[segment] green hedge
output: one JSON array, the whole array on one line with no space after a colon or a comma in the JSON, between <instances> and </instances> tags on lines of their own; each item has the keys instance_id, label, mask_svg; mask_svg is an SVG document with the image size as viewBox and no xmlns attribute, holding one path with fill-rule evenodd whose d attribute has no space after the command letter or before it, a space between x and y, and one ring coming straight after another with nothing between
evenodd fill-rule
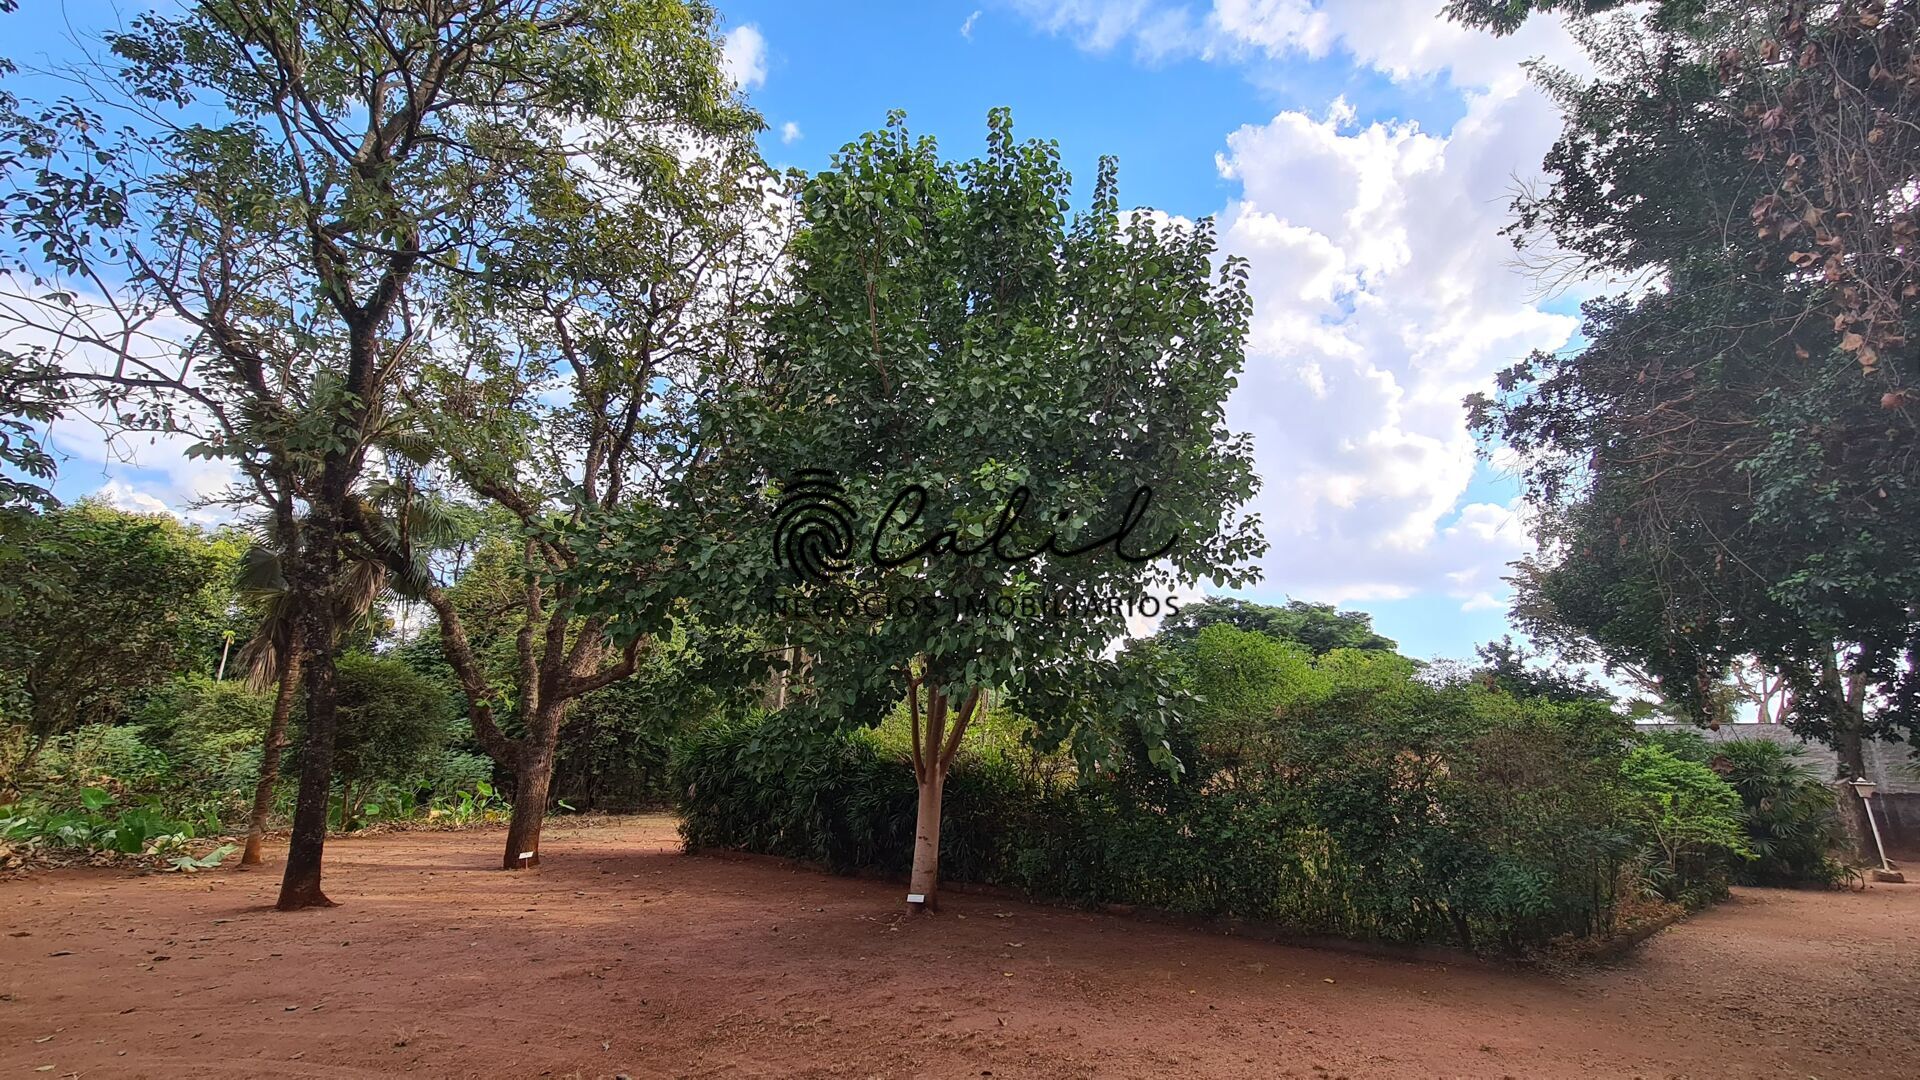
<instances>
[{"instance_id":1,"label":"green hedge","mask_svg":"<svg viewBox=\"0 0 1920 1080\"><path fill-rule=\"evenodd\" d=\"M1404 943L1441 942L1501 953L1533 947L1563 934L1588 935L1610 927L1619 888L1630 887L1642 842L1619 811L1623 739L1606 717L1474 693L1420 690L1411 709L1357 702L1340 724L1301 723L1277 740L1265 768L1211 766L1201 746L1175 744L1190 771L1177 783L1146 761L1145 747L1133 746L1111 770L1079 782L1044 784L996 757L962 757L948 783L942 832L942 878L1010 886L1035 896L1085 903L1127 903L1181 913L1237 916L1276 923L1295 932ZM835 870L906 871L912 845L916 793L909 765L864 733L819 733L792 728L778 718L710 727L679 746L674 773L684 810L683 833L689 849L727 848L815 860Z\"/></svg>"}]
</instances>

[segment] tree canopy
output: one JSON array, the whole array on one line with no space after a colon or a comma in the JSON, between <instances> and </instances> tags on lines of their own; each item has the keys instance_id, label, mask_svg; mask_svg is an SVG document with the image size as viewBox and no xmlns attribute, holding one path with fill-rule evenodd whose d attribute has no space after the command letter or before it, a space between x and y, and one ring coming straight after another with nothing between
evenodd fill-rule
<instances>
[{"instance_id":1,"label":"tree canopy","mask_svg":"<svg viewBox=\"0 0 1920 1080\"><path fill-rule=\"evenodd\" d=\"M1260 633L1277 640L1295 642L1317 655L1341 648L1395 650L1397 643L1374 632L1369 614L1359 611L1339 611L1332 605L1290 599L1285 605L1270 605L1229 597L1213 597L1185 606L1162 621L1156 635L1164 642L1178 647L1190 644L1206 627L1227 624L1241 630Z\"/></svg>"}]
</instances>

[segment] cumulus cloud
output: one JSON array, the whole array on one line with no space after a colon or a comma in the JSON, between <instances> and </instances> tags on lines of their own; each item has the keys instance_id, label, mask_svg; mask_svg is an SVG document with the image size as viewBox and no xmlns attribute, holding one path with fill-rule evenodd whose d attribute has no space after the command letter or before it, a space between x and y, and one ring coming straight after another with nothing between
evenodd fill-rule
<instances>
[{"instance_id":1,"label":"cumulus cloud","mask_svg":"<svg viewBox=\"0 0 1920 1080\"><path fill-rule=\"evenodd\" d=\"M174 514L167 502L155 496L139 490L126 481L112 480L93 493L92 498L119 510L147 514Z\"/></svg>"},{"instance_id":2,"label":"cumulus cloud","mask_svg":"<svg viewBox=\"0 0 1920 1080\"><path fill-rule=\"evenodd\" d=\"M1521 84L1469 94L1466 114L1445 134L1428 133L1409 121L1356 124L1353 111L1338 100L1320 116L1294 110L1231 133L1217 163L1222 176L1240 185L1239 197L1222 214L1223 245L1249 260L1255 308L1247 371L1229 409L1235 426L1253 433L1265 487L1257 503L1272 547L1266 561L1268 586L1329 602L1396 599L1435 590L1483 608L1500 592L1504 564L1530 548L1514 507L1485 503L1460 506L1475 469L1475 446L1465 427L1461 399L1486 385L1494 371L1534 348L1560 348L1575 333L1576 320L1535 307L1533 282L1511 269L1512 252L1499 233L1515 168L1530 148L1544 146L1559 126L1549 103Z\"/></svg>"},{"instance_id":3,"label":"cumulus cloud","mask_svg":"<svg viewBox=\"0 0 1920 1080\"><path fill-rule=\"evenodd\" d=\"M81 397L45 430L45 444L59 464L55 492L68 499L82 492L121 508L143 512L165 511L204 525L230 519L231 511L211 504L227 493L240 476L230 462L187 455L198 439L186 433L132 430L111 407ZM39 348L60 356L70 370L104 374L125 366L135 374L174 377L181 349L199 333L191 323L172 315L143 312L137 330L125 335L126 361L91 341L121 340L121 314L139 309L137 302L123 296L110 303L98 293L75 291L71 304L51 311L19 300L9 307L0 342L13 349ZM189 375L188 384L199 384L198 377Z\"/></svg>"},{"instance_id":4,"label":"cumulus cloud","mask_svg":"<svg viewBox=\"0 0 1920 1080\"><path fill-rule=\"evenodd\" d=\"M798 124L792 121L788 121L782 124L780 131L780 137L783 144L792 144L803 138L803 134Z\"/></svg>"},{"instance_id":5,"label":"cumulus cloud","mask_svg":"<svg viewBox=\"0 0 1920 1080\"><path fill-rule=\"evenodd\" d=\"M121 433L110 436L85 415L84 409L50 426L50 447L60 459L60 474L70 482L82 482L91 473L105 482L91 495L119 508L146 513L166 512L201 525L214 525L233 520L236 510L225 499L241 479L235 466L223 460L186 456L195 439L188 435L163 433Z\"/></svg>"},{"instance_id":6,"label":"cumulus cloud","mask_svg":"<svg viewBox=\"0 0 1920 1080\"><path fill-rule=\"evenodd\" d=\"M973 31L983 12L976 9L965 19L960 28L960 35L968 40L972 39Z\"/></svg>"},{"instance_id":7,"label":"cumulus cloud","mask_svg":"<svg viewBox=\"0 0 1920 1080\"><path fill-rule=\"evenodd\" d=\"M1463 613L1504 607L1506 564L1533 549L1521 505L1466 499L1477 461L1460 400L1490 385L1492 373L1535 348L1558 349L1570 341L1578 321L1540 307L1538 283L1514 267L1514 252L1500 235L1514 188L1531 180L1560 126L1553 106L1528 82L1522 62L1537 58L1580 75L1591 68L1560 19L1539 17L1502 39L1443 18L1439 0L1219 0L1197 5L1170 0L1012 0L1033 23L1090 51L1129 49L1142 62L1195 58L1240 63L1256 81L1270 67L1301 58L1343 57L1399 83L1423 81L1460 95L1465 114L1445 132L1390 118L1364 124L1344 98L1291 110L1227 134L1217 169L1239 192L1220 213L1223 246L1249 260L1255 305L1247 371L1229 409L1234 427L1252 432L1264 488L1256 503L1271 545L1260 592L1347 603L1438 595L1458 600Z\"/></svg>"},{"instance_id":8,"label":"cumulus cloud","mask_svg":"<svg viewBox=\"0 0 1920 1080\"><path fill-rule=\"evenodd\" d=\"M754 24L746 24L730 30L723 39L722 66L727 76L742 90L752 89L764 85L767 76L766 59L766 43L763 35Z\"/></svg>"}]
</instances>

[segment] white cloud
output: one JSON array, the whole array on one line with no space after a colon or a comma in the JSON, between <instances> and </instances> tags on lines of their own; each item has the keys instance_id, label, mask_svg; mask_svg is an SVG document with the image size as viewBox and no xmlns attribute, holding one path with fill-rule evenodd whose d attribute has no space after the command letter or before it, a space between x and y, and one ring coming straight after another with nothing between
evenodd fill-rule
<instances>
[{"instance_id":1,"label":"white cloud","mask_svg":"<svg viewBox=\"0 0 1920 1080\"><path fill-rule=\"evenodd\" d=\"M1398 121L1356 125L1352 109L1338 99L1319 117L1294 110L1229 134L1218 169L1241 190L1222 215L1223 245L1249 260L1255 304L1247 371L1229 409L1234 427L1253 432L1264 489L1257 502L1271 546L1264 590L1341 603L1437 593L1460 599L1465 611L1498 605L1505 565L1532 546L1514 507L1482 502L1460 506L1475 468L1475 447L1465 427L1461 398L1487 385L1493 372L1535 348L1559 348L1577 328L1575 319L1538 309L1531 280L1513 271L1511 249L1500 235L1514 173L1539 156L1558 129L1557 115L1540 95L1517 83L1468 94L1466 114L1444 135Z\"/></svg>"},{"instance_id":2,"label":"white cloud","mask_svg":"<svg viewBox=\"0 0 1920 1080\"><path fill-rule=\"evenodd\" d=\"M49 445L60 460L60 475L70 482L84 482L90 473L104 482L92 495L122 509L148 513L167 512L204 526L233 520L237 511L223 499L242 478L230 461L186 456L195 439L181 434L130 432L109 436L81 410L51 425Z\"/></svg>"},{"instance_id":3,"label":"white cloud","mask_svg":"<svg viewBox=\"0 0 1920 1080\"><path fill-rule=\"evenodd\" d=\"M147 514L173 514L174 512L164 500L135 488L125 481L112 480L93 493L92 497L118 510Z\"/></svg>"},{"instance_id":4,"label":"white cloud","mask_svg":"<svg viewBox=\"0 0 1920 1080\"><path fill-rule=\"evenodd\" d=\"M1475 447L1465 427L1461 398L1490 384L1492 373L1533 349L1564 346L1577 320L1541 309L1537 284L1514 267L1514 252L1500 233L1515 186L1531 178L1560 128L1557 112L1528 81L1521 63L1534 57L1581 74L1591 67L1560 19L1537 16L1505 39L1461 26L1440 15L1440 0L1220 0L1188 6L1175 0L1013 0L1033 23L1092 52L1126 48L1146 64L1182 56L1242 63L1255 81L1292 59L1343 56L1396 82L1435 80L1459 93L1466 113L1444 133L1392 118L1363 125L1344 97L1229 133L1218 171L1240 190L1220 215L1223 245L1249 260L1255 304L1247 370L1229 409L1234 427L1253 432L1263 490L1256 503L1271 546L1260 591L1339 603L1447 595L1467 613L1504 606L1506 564L1533 549L1518 504L1463 503L1475 469Z\"/></svg>"},{"instance_id":5,"label":"white cloud","mask_svg":"<svg viewBox=\"0 0 1920 1080\"><path fill-rule=\"evenodd\" d=\"M960 35L968 40L972 40L973 30L984 12L976 9L966 19L960 27Z\"/></svg>"},{"instance_id":6,"label":"white cloud","mask_svg":"<svg viewBox=\"0 0 1920 1080\"><path fill-rule=\"evenodd\" d=\"M780 131L780 137L783 144L792 144L803 138L803 134L798 124L792 121L788 121L782 124Z\"/></svg>"},{"instance_id":7,"label":"white cloud","mask_svg":"<svg viewBox=\"0 0 1920 1080\"><path fill-rule=\"evenodd\" d=\"M1063 35L1089 51L1106 51L1129 42L1138 56L1151 62L1178 56L1244 59L1320 58L1340 49L1360 63L1403 82L1445 72L1457 86L1485 87L1519 80L1518 61L1536 57L1584 70L1584 59L1558 18L1534 17L1512 36L1500 37L1450 21L1440 14L1441 0L1347 0L1319 5L1303 0L1216 0L1198 16L1186 4L1141 0L1014 0L1015 6L1046 31Z\"/></svg>"},{"instance_id":8,"label":"white cloud","mask_svg":"<svg viewBox=\"0 0 1920 1080\"><path fill-rule=\"evenodd\" d=\"M752 23L733 28L723 39L722 67L727 76L742 90L752 89L764 85L767 76L766 59L766 42L760 30Z\"/></svg>"},{"instance_id":9,"label":"white cloud","mask_svg":"<svg viewBox=\"0 0 1920 1080\"><path fill-rule=\"evenodd\" d=\"M186 454L199 439L187 434L134 430L110 408L82 397L46 429L45 445L58 461L59 476L54 489L64 498L96 482L102 486L88 493L121 508L143 512L166 512L205 525L231 519L231 509L209 504L227 493L240 477L232 463ZM122 361L103 347L87 341L118 341L122 315L140 324L138 330L125 336L126 366L136 374L174 377L182 348L199 333L192 324L176 316L149 312L124 295L111 305L97 293L76 290L72 304L53 311L18 300L0 314L0 343L12 349L39 347L62 357L62 363L71 370L103 374L122 366ZM196 414L189 408L178 418L189 427ZM189 375L188 384L199 384L198 375Z\"/></svg>"}]
</instances>

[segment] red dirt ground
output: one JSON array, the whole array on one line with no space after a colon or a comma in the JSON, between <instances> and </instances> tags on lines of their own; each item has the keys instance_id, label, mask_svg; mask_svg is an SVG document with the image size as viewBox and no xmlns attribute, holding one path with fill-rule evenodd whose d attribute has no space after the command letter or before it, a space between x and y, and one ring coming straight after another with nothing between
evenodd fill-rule
<instances>
[{"instance_id":1,"label":"red dirt ground","mask_svg":"<svg viewBox=\"0 0 1920 1080\"><path fill-rule=\"evenodd\" d=\"M0 883L0 1077L686 1076L1251 1077L1545 1077L1920 1076L1920 886L1876 886L1861 894L1753 890L1659 935L1628 960L1563 976L1486 965L1413 963L1257 942L1106 916L951 893L932 919L902 919L900 887L774 866L681 856L668 818L635 818L596 827L550 829L544 868L519 875L493 870L500 832L413 833L330 841L327 888L342 907L286 915L270 910L279 868L180 876L69 869Z\"/></svg>"}]
</instances>

